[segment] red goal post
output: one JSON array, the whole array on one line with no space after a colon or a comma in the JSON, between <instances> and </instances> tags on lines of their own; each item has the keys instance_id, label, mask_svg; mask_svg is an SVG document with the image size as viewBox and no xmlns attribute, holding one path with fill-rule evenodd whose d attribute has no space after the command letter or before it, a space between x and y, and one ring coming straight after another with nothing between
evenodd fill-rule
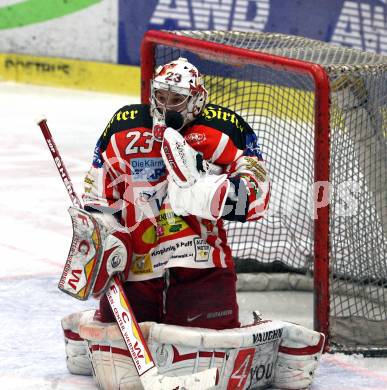
<instances>
[{"instance_id":1,"label":"red goal post","mask_svg":"<svg viewBox=\"0 0 387 390\"><path fill-rule=\"evenodd\" d=\"M257 82L264 89L277 89L276 80L280 78L275 72L304 76L312 80L312 86L304 88L313 95L308 104L312 108L314 134L313 141L313 180L316 184L314 198L316 215L310 232L313 242L314 318L314 328L326 334L328 345L332 337L331 323L330 278L332 236L330 236L332 218L329 203L318 208L323 198L327 196L328 188L318 183L329 183L331 179L331 142L332 112L337 117L337 112L332 110L331 99L332 77L326 64L313 60L313 52L329 52L330 48L328 44L299 37L293 37L277 34L210 31L148 31L144 37L141 49L141 98L143 103L149 102L150 81L156 66L181 56L194 55L200 60L214 64L208 68L215 73L218 66L222 73L224 67L236 67L237 86L244 85L243 69L251 66L256 67L258 73L265 73L261 81L258 76L250 76L249 82ZM293 94L293 90L299 88L294 86L291 75L287 80L279 82L280 87L287 91L286 94ZM256 103L250 101L241 106L225 103L230 108L238 111L247 110L246 104L256 108ZM213 77L228 86L227 76L213 74L207 75L209 80ZM310 59L294 53L293 46L301 51L313 51ZM251 44L253 42L270 42L266 39L273 39L271 43L261 49ZM294 102L302 99L298 96L292 98L285 111L293 110ZM232 92L224 92L228 102L237 102L239 98L231 97ZM264 103L259 103L263 118L268 116ZM161 56L156 52L161 47L169 53ZM340 338L340 349L346 349L344 343ZM351 49L341 49L346 54L351 53ZM218 102L220 92L215 87ZM260 92L253 97L258 101ZM198 63L199 70L205 73ZM268 71L272 72L272 76L268 76ZM265 144L262 149L265 155ZM210 87L210 101L212 96ZM291 115L298 116L297 112Z\"/></svg>"}]
</instances>

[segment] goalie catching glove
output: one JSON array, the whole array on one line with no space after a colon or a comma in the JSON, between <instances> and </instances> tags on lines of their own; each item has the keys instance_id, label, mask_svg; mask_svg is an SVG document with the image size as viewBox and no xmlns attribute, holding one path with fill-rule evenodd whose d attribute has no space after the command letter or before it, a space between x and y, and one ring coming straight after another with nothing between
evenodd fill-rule
<instances>
[{"instance_id":1,"label":"goalie catching glove","mask_svg":"<svg viewBox=\"0 0 387 390\"><path fill-rule=\"evenodd\" d=\"M165 130L161 153L169 174L168 177L168 193L170 205L175 214L184 216L189 215L193 215L211 220L215 220L222 216L230 185L229 181L226 174L215 175L211 173L211 165L202 158L201 154L196 151L188 144L180 133L171 128Z\"/></svg>"},{"instance_id":2,"label":"goalie catching glove","mask_svg":"<svg viewBox=\"0 0 387 390\"><path fill-rule=\"evenodd\" d=\"M80 300L86 300L91 294L95 297L99 297L105 290L112 276L118 273L122 273L124 281L129 273L130 261L132 254L132 249L129 234L122 231L122 226L118 224L113 215L102 213L91 213L75 207L69 207L69 213L72 219L73 231L73 235L72 242L67 260L60 280L58 285L59 289Z\"/></svg>"}]
</instances>

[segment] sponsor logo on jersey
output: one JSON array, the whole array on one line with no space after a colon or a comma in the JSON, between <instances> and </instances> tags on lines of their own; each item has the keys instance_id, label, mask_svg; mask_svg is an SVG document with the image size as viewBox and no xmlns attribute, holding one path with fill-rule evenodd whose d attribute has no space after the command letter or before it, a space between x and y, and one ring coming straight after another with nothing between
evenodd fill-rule
<instances>
[{"instance_id":1,"label":"sponsor logo on jersey","mask_svg":"<svg viewBox=\"0 0 387 390\"><path fill-rule=\"evenodd\" d=\"M93 162L92 165L97 168L101 168L103 164L102 157L101 153L100 142L98 142L94 150L93 158Z\"/></svg>"},{"instance_id":2,"label":"sponsor logo on jersey","mask_svg":"<svg viewBox=\"0 0 387 390\"><path fill-rule=\"evenodd\" d=\"M94 185L94 181L91 177L87 176L86 176L84 180L84 183L89 185L92 186Z\"/></svg>"},{"instance_id":3,"label":"sponsor logo on jersey","mask_svg":"<svg viewBox=\"0 0 387 390\"><path fill-rule=\"evenodd\" d=\"M221 107L216 107L209 105L204 108L202 115L205 119L209 121L215 119L217 119L225 122L229 122L231 123L238 129L242 132L244 129L239 120L236 113L231 112L223 110Z\"/></svg>"},{"instance_id":4,"label":"sponsor logo on jersey","mask_svg":"<svg viewBox=\"0 0 387 390\"><path fill-rule=\"evenodd\" d=\"M160 211L160 214L157 218L157 225L156 227L153 225L146 229L142 236L143 243L151 244L156 242L158 237L167 237L177 233L189 227L182 217L175 215L170 209L164 210L166 209Z\"/></svg>"},{"instance_id":5,"label":"sponsor logo on jersey","mask_svg":"<svg viewBox=\"0 0 387 390\"><path fill-rule=\"evenodd\" d=\"M170 245L170 246L154 250L151 252L151 256L153 257L158 256L162 256L165 254L169 253L173 252L172 253L176 251L176 246L174 245Z\"/></svg>"},{"instance_id":6,"label":"sponsor logo on jersey","mask_svg":"<svg viewBox=\"0 0 387 390\"><path fill-rule=\"evenodd\" d=\"M121 121L122 120L127 121L125 120L131 119L131 120L135 119L139 111L135 109L133 109L129 111L127 110L118 112L115 117L117 121Z\"/></svg>"},{"instance_id":7,"label":"sponsor logo on jersey","mask_svg":"<svg viewBox=\"0 0 387 390\"><path fill-rule=\"evenodd\" d=\"M177 222L181 223L179 222L183 221L182 217L175 215L173 211L170 209L163 209L165 210L161 210L158 219L162 224L167 224L172 225L176 223Z\"/></svg>"},{"instance_id":8,"label":"sponsor logo on jersey","mask_svg":"<svg viewBox=\"0 0 387 390\"><path fill-rule=\"evenodd\" d=\"M210 251L211 247L210 246L206 241L201 238L195 236L194 240L195 258L194 257L195 262L205 262L209 260Z\"/></svg>"},{"instance_id":9,"label":"sponsor logo on jersey","mask_svg":"<svg viewBox=\"0 0 387 390\"><path fill-rule=\"evenodd\" d=\"M190 133L192 134L188 134L185 138L189 144L195 143L193 144L199 144L203 143L206 139L206 135L202 133Z\"/></svg>"},{"instance_id":10,"label":"sponsor logo on jersey","mask_svg":"<svg viewBox=\"0 0 387 390\"><path fill-rule=\"evenodd\" d=\"M135 182L156 182L160 180L160 178L166 174L166 170L165 165L162 158L135 158L130 160L130 163L132 175L132 180Z\"/></svg>"},{"instance_id":11,"label":"sponsor logo on jersey","mask_svg":"<svg viewBox=\"0 0 387 390\"><path fill-rule=\"evenodd\" d=\"M266 171L262 166L260 162L255 159L251 157L246 156L245 159L246 164L246 168L253 173L256 178L261 182L265 182L267 177L267 175Z\"/></svg>"},{"instance_id":12,"label":"sponsor logo on jersey","mask_svg":"<svg viewBox=\"0 0 387 390\"><path fill-rule=\"evenodd\" d=\"M184 220L181 216L175 215L171 209L165 209L160 211L160 215L157 218L158 225L163 228L162 236L166 237L179 232L185 229L189 228L189 226Z\"/></svg>"},{"instance_id":13,"label":"sponsor logo on jersey","mask_svg":"<svg viewBox=\"0 0 387 390\"><path fill-rule=\"evenodd\" d=\"M157 141L158 141L162 142L165 130L166 130L166 126L161 124L155 124L153 127L153 135Z\"/></svg>"},{"instance_id":14,"label":"sponsor logo on jersey","mask_svg":"<svg viewBox=\"0 0 387 390\"><path fill-rule=\"evenodd\" d=\"M230 316L232 315L233 311L232 309L227 309L229 310L226 310L214 312L207 313L206 317L207 319L211 319L223 317Z\"/></svg>"},{"instance_id":15,"label":"sponsor logo on jersey","mask_svg":"<svg viewBox=\"0 0 387 390\"><path fill-rule=\"evenodd\" d=\"M137 116L139 112L138 110L134 109L130 110L124 110L126 111L121 110L114 115L113 116L108 123L104 131L103 136L105 138L112 124L116 121L120 122L121 121L134 120Z\"/></svg>"},{"instance_id":16,"label":"sponsor logo on jersey","mask_svg":"<svg viewBox=\"0 0 387 390\"><path fill-rule=\"evenodd\" d=\"M191 322L197 320L195 319L199 319L202 315L202 313L200 313L200 314L192 316L188 316L187 318L187 322Z\"/></svg>"},{"instance_id":17,"label":"sponsor logo on jersey","mask_svg":"<svg viewBox=\"0 0 387 390\"><path fill-rule=\"evenodd\" d=\"M136 275L146 274L151 273L153 272L153 268L151 259L148 253L146 256L142 255L136 256L131 266L131 272Z\"/></svg>"},{"instance_id":18,"label":"sponsor logo on jersey","mask_svg":"<svg viewBox=\"0 0 387 390\"><path fill-rule=\"evenodd\" d=\"M261 160L263 160L262 154L258 142L256 134L251 132L247 132L246 135L246 149L244 153L245 155L250 156L255 156L259 158Z\"/></svg>"},{"instance_id":19,"label":"sponsor logo on jersey","mask_svg":"<svg viewBox=\"0 0 387 390\"><path fill-rule=\"evenodd\" d=\"M180 231L181 230L183 225L181 224L178 224L174 225L169 228L169 232L171 233L175 233Z\"/></svg>"}]
</instances>

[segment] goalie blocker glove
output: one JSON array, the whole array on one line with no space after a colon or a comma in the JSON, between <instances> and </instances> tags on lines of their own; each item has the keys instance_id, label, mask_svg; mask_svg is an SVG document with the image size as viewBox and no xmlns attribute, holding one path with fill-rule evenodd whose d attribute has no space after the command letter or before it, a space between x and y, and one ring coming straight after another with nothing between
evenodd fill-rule
<instances>
[{"instance_id":1,"label":"goalie blocker glove","mask_svg":"<svg viewBox=\"0 0 387 390\"><path fill-rule=\"evenodd\" d=\"M73 230L73 235L72 242L69 253L62 276L59 283L59 289L80 300L86 300L91 294L95 297L99 297L104 292L107 287L109 282L113 275L122 273L123 280L127 279L129 272L132 254L132 248L130 236L116 220L113 215L95 212L91 213L85 210L70 206L69 211L72 220Z\"/></svg>"},{"instance_id":2,"label":"goalie blocker glove","mask_svg":"<svg viewBox=\"0 0 387 390\"><path fill-rule=\"evenodd\" d=\"M101 227L106 230L107 235L104 244L104 249L102 255L101 263L98 274L97 274L92 293L94 297L99 297L106 289L111 278L116 274L121 274L121 279L125 281L128 277L130 269L132 254L132 250L131 239L129 233L126 233L123 227L118 223L113 215L104 213L98 213L94 212L93 215L100 224Z\"/></svg>"}]
</instances>

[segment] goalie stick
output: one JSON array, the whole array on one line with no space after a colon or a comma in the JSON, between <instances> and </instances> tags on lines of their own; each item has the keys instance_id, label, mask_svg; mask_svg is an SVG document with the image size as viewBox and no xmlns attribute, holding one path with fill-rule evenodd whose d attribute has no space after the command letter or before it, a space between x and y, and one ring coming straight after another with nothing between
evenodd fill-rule
<instances>
[{"instance_id":1,"label":"goalie stick","mask_svg":"<svg viewBox=\"0 0 387 390\"><path fill-rule=\"evenodd\" d=\"M200 372L189 375L170 377L159 374L157 367L153 359L126 295L118 275L114 275L107 288L106 295L124 340L130 353L144 389L149 390L175 390L179 389L196 390L204 390L216 386L218 379L218 369L213 367ZM83 209L83 206L75 191L69 176L59 152L53 139L45 118L42 118L36 121L41 130L66 189L74 206Z\"/></svg>"}]
</instances>

